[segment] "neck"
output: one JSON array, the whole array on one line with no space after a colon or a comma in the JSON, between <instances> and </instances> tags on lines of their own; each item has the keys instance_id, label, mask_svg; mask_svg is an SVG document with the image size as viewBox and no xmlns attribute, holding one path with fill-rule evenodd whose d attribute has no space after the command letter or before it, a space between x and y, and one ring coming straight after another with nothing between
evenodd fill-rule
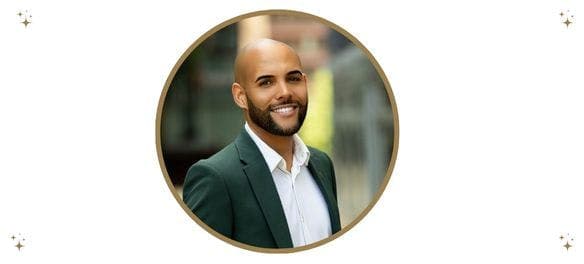
<instances>
[{"instance_id":1,"label":"neck","mask_svg":"<svg viewBox=\"0 0 584 264\"><path fill-rule=\"evenodd\" d=\"M293 136L281 136L272 134L266 131L252 122L248 121L248 124L251 130L263 141L281 156L283 157L286 162L286 166L289 172L291 167L294 148Z\"/></svg>"}]
</instances>

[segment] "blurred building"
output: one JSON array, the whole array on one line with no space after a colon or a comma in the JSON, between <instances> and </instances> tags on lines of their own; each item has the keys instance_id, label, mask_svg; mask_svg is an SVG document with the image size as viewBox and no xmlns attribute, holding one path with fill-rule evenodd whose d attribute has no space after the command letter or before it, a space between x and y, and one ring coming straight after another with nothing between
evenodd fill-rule
<instances>
[{"instance_id":1,"label":"blurred building","mask_svg":"<svg viewBox=\"0 0 584 264\"><path fill-rule=\"evenodd\" d=\"M238 48L258 38L271 38L287 43L298 52L309 81L309 106L308 115L300 133L305 142L328 153L333 160L336 172L342 224L347 225L361 213L377 192L387 170L392 151L394 131L392 110L383 82L364 52L342 35L312 18L282 15L278 16L260 16L246 19L221 29L199 45L189 56L176 73L167 93L162 112L161 139L164 160L171 180L177 189L181 188L187 170L194 162L208 157L220 150L238 135L244 123L241 111L232 101L231 88L233 81L233 63Z\"/></svg>"}]
</instances>

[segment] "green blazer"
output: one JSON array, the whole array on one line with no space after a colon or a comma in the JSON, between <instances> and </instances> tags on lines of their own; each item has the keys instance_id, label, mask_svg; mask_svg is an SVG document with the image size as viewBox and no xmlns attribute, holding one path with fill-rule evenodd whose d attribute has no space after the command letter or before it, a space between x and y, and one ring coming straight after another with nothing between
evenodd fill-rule
<instances>
[{"instance_id":1,"label":"green blazer","mask_svg":"<svg viewBox=\"0 0 584 264\"><path fill-rule=\"evenodd\" d=\"M219 233L231 239L253 246L268 248L291 248L293 245L286 219L272 176L261 153L244 128L236 140L208 159L197 162L188 170L183 189L183 200L196 216L207 225ZM309 161L308 168L327 203L333 235L341 229L337 201L336 181L332 162L326 154L318 150L308 147L311 154Z\"/></svg>"}]
</instances>

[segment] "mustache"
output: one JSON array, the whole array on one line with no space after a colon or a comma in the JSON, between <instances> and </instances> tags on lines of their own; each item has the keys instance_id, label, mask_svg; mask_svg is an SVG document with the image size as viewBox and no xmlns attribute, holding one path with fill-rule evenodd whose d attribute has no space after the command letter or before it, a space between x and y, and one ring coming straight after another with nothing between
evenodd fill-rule
<instances>
[{"instance_id":1,"label":"mustache","mask_svg":"<svg viewBox=\"0 0 584 264\"><path fill-rule=\"evenodd\" d=\"M294 107L305 107L305 105L300 103L300 101L291 99L275 104L273 104L269 106L269 110L274 110L279 108L291 106Z\"/></svg>"}]
</instances>

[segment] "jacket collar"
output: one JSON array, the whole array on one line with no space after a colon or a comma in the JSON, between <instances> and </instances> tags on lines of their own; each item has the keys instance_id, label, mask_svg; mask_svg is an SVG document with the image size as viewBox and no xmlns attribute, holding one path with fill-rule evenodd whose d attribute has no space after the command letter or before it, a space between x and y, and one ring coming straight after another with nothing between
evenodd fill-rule
<instances>
[{"instance_id":1,"label":"jacket collar","mask_svg":"<svg viewBox=\"0 0 584 264\"><path fill-rule=\"evenodd\" d=\"M279 248L291 248L293 245L286 219L277 190L270 171L259 149L244 128L236 139L235 144L239 157L243 164L243 170L246 175L261 208L267 223L276 243ZM329 189L325 188L325 182L323 178L323 172L319 169L317 160L310 158L308 163L308 167L320 190L327 203L329 214L331 218L331 226L333 234L340 230L340 218L335 196Z\"/></svg>"},{"instance_id":2,"label":"jacket collar","mask_svg":"<svg viewBox=\"0 0 584 264\"><path fill-rule=\"evenodd\" d=\"M286 219L277 190L272 178L271 174L261 153L249 135L244 129L240 134L235 141L235 145L240 159L244 164L243 169L246 175L264 215L266 221L278 248L291 248L293 245Z\"/></svg>"},{"instance_id":3,"label":"jacket collar","mask_svg":"<svg viewBox=\"0 0 584 264\"><path fill-rule=\"evenodd\" d=\"M273 149L258 136L254 133L246 122L244 128L252 140L259 150L267 164L270 173L272 173L277 167L286 168L286 163L282 156ZM295 134L293 135L294 149L294 162L298 162L300 166L307 166L310 158L310 151L299 136Z\"/></svg>"}]
</instances>

